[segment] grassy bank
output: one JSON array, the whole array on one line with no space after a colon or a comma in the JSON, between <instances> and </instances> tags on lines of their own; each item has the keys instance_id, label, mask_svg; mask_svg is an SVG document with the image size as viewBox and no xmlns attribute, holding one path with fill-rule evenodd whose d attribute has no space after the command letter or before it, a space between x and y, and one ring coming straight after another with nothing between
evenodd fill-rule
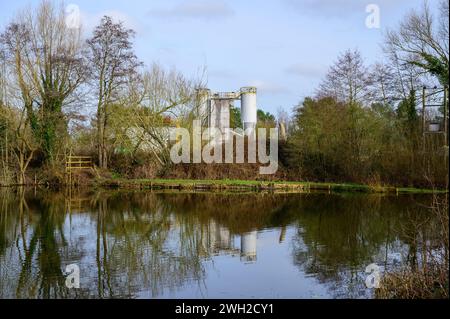
<instances>
[{"instance_id":1,"label":"grassy bank","mask_svg":"<svg viewBox=\"0 0 450 319\"><path fill-rule=\"evenodd\" d=\"M312 190L331 191L337 192L341 191L352 192L377 193L445 193L445 190L422 189L415 188L376 186L346 183L328 183L306 182L289 182L283 181L279 182L267 181L233 180L195 180L173 179L100 179L96 180L95 185L100 187L134 189L168 189L191 190L225 190L230 189L241 190L264 191L284 191L307 192Z\"/></svg>"}]
</instances>

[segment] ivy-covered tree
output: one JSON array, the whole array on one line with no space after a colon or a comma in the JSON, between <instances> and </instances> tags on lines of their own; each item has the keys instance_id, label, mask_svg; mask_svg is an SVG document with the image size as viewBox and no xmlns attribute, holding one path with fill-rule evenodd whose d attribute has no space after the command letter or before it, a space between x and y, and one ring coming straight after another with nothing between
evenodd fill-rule
<instances>
[{"instance_id":1,"label":"ivy-covered tree","mask_svg":"<svg viewBox=\"0 0 450 319\"><path fill-rule=\"evenodd\" d=\"M63 5L57 7L48 1L43 1L36 11L26 11L7 26L6 30L1 36L1 42L6 54L6 63L12 74L18 89L18 95L24 108L35 139L40 145L46 161L51 163L55 160L58 150L58 144L63 141L67 131L68 122L65 111L67 107L74 99L76 91L84 82L87 72L83 57L81 34L81 28L69 28L66 24Z\"/></svg>"}]
</instances>

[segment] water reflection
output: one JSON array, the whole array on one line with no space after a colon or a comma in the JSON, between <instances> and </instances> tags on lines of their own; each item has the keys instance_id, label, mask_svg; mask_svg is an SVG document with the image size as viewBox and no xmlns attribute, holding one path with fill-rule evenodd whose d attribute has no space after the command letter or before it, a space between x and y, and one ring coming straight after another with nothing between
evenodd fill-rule
<instances>
[{"instance_id":1,"label":"water reflection","mask_svg":"<svg viewBox=\"0 0 450 319\"><path fill-rule=\"evenodd\" d=\"M32 191L4 189L0 191L0 298L88 298L245 297L277 297L300 298L323 297L370 297L372 292L364 288L364 268L373 261L384 267L392 267L403 262L418 263L421 243L433 240L433 222L425 207L431 203L430 197L324 194L206 194L136 192L67 192ZM66 289L64 268L70 264L78 264L81 270L81 289ZM418 229L409 225L423 225Z\"/></svg>"}]
</instances>

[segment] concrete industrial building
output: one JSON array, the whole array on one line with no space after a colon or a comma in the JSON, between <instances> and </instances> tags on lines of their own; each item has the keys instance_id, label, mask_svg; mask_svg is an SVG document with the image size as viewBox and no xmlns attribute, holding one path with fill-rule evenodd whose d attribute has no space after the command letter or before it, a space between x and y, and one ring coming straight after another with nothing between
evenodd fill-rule
<instances>
[{"instance_id":1,"label":"concrete industrial building","mask_svg":"<svg viewBox=\"0 0 450 319\"><path fill-rule=\"evenodd\" d=\"M254 87L244 87L238 92L228 92L212 93L210 89L204 88L198 89L197 92L198 117L201 119L203 127L218 128L223 132L225 128L230 128L230 107L233 106L236 100L240 100L241 104L241 110L242 126L244 130L251 129L251 130L255 129L257 121L257 89Z\"/></svg>"}]
</instances>

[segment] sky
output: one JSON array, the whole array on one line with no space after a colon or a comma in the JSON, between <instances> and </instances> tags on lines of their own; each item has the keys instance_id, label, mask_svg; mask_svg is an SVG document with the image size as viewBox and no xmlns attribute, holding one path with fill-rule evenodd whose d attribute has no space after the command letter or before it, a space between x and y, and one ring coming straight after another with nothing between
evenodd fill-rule
<instances>
[{"instance_id":1,"label":"sky","mask_svg":"<svg viewBox=\"0 0 450 319\"><path fill-rule=\"evenodd\" d=\"M258 108L276 114L280 108L289 112L307 96L314 95L316 88L339 53L349 49L359 49L367 64L384 59L381 46L387 28L396 28L403 17L412 9L421 7L423 0L230 0L86 0L72 0L63 3L78 5L84 32L88 37L103 15L109 15L137 32L134 42L137 55L147 66L157 62L168 68L175 68L190 78L198 78L206 70L207 86L215 92L236 91L245 86L256 86L258 90ZM0 0L0 29L4 27L18 11L29 6L36 7L40 1L22 0ZM370 3L379 7L380 28L368 28L365 21L370 14L365 9ZM438 0L428 0L431 6L437 6Z\"/></svg>"}]
</instances>

